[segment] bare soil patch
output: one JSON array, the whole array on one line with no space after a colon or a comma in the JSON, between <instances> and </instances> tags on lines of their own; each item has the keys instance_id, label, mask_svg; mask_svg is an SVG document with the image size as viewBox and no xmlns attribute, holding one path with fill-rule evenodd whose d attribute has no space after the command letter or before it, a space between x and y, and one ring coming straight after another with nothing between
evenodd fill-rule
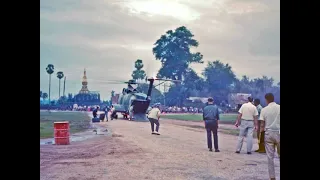
<instances>
[{"instance_id":1,"label":"bare soil patch","mask_svg":"<svg viewBox=\"0 0 320 180\"><path fill-rule=\"evenodd\" d=\"M146 122L135 122L120 120L116 120L107 122L109 130L113 132L113 136L98 136L96 138L81 142L74 143L68 146L58 146L48 145L40 146L40 179L47 180L91 179L100 180L133 180L137 179L162 180L170 180L175 179L180 180L201 180L205 179L212 180L239 180L268 179L267 156L264 154L253 153L252 155L246 155L246 147L245 142L241 154L236 154L235 149L237 138L236 136L219 133L219 147L221 152L217 153L208 151L206 143L206 134L204 130L200 128L199 122L192 122L197 124L193 124L186 121L179 121L179 122L167 120L160 121L160 136L151 135L150 123ZM279 161L275 159L277 177L279 175ZM253 149L257 148L256 141ZM187 123L183 125L180 123Z\"/></svg>"}]
</instances>

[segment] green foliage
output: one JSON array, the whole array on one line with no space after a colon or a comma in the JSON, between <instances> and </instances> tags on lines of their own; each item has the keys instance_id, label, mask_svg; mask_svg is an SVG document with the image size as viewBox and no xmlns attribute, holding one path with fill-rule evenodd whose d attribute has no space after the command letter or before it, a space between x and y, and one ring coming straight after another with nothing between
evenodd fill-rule
<instances>
[{"instance_id":1,"label":"green foliage","mask_svg":"<svg viewBox=\"0 0 320 180\"><path fill-rule=\"evenodd\" d=\"M68 100L66 96L61 96L58 100L58 104L66 104L64 103L68 102Z\"/></svg>"},{"instance_id":2,"label":"green foliage","mask_svg":"<svg viewBox=\"0 0 320 180\"><path fill-rule=\"evenodd\" d=\"M180 84L174 84L165 95L166 101L166 105L168 106L172 106L176 105L180 106L184 103L183 102L187 97L187 93L188 89L182 85Z\"/></svg>"},{"instance_id":3,"label":"green foliage","mask_svg":"<svg viewBox=\"0 0 320 180\"><path fill-rule=\"evenodd\" d=\"M225 64L218 60L212 62L208 62L207 66L204 70L203 75L204 75L209 94L214 98L216 103L219 103L223 101L228 95L230 93L231 87L236 80L236 77L231 67L229 64Z\"/></svg>"},{"instance_id":4,"label":"green foliage","mask_svg":"<svg viewBox=\"0 0 320 180\"><path fill-rule=\"evenodd\" d=\"M60 72L57 72L57 77L59 80L63 78L64 77L64 73L62 71L58 71Z\"/></svg>"},{"instance_id":5,"label":"green foliage","mask_svg":"<svg viewBox=\"0 0 320 180\"><path fill-rule=\"evenodd\" d=\"M146 76L146 74L144 70L142 70L143 66L144 66L142 60L139 59L135 61L135 69L137 69L133 71L132 75L131 75L134 80L140 79L144 79Z\"/></svg>"},{"instance_id":6,"label":"green foliage","mask_svg":"<svg viewBox=\"0 0 320 180\"><path fill-rule=\"evenodd\" d=\"M47 73L50 75L54 72L54 65L52 64L48 64L46 68Z\"/></svg>"},{"instance_id":7,"label":"green foliage","mask_svg":"<svg viewBox=\"0 0 320 180\"><path fill-rule=\"evenodd\" d=\"M203 57L200 52L194 53L190 52L192 47L198 47L199 44L190 30L183 26L177 28L174 30L169 30L155 42L153 50L156 60L160 60L162 65L158 73L157 77L163 78L167 78L175 80L182 80L181 84L173 84L165 94L166 105L171 106L180 106L184 105L186 98L191 96L202 97L212 96L217 104L224 104L228 103L228 95L231 93L246 93L251 94L255 98L259 98L262 104L264 104L264 94L270 92L274 94L276 102L280 103L280 81L277 86L273 85L274 81L273 79L263 75L262 78L251 79L245 75L241 79L237 79L235 74L229 64L225 64L218 60L210 62L209 61L202 74L203 78L199 76L193 69L189 68L189 65L193 63L203 63L202 59ZM137 60L135 66L137 70L141 70L143 67L142 61ZM138 73L134 72L132 76L137 79ZM156 93L153 93L153 99L157 99Z\"/></svg>"},{"instance_id":8,"label":"green foliage","mask_svg":"<svg viewBox=\"0 0 320 180\"><path fill-rule=\"evenodd\" d=\"M164 100L163 94L157 89L153 87L151 95L151 104L158 103L159 103L163 104ZM149 86L148 84L139 84L138 88L137 89L139 92L147 94Z\"/></svg>"},{"instance_id":9,"label":"green foliage","mask_svg":"<svg viewBox=\"0 0 320 180\"><path fill-rule=\"evenodd\" d=\"M183 75L185 74L187 69L191 63L203 63L202 59L203 55L199 52L195 53L192 53L191 50L192 47L198 47L199 44L197 40L193 39L194 36L191 31L184 26L178 27L175 31L169 30L157 40L153 49L153 53L155 56L156 60L161 60L162 66L158 73L157 77L161 77L170 78L176 80L182 80Z\"/></svg>"},{"instance_id":10,"label":"green foliage","mask_svg":"<svg viewBox=\"0 0 320 180\"><path fill-rule=\"evenodd\" d=\"M42 95L43 100L44 99L47 99L48 98L48 94L44 92Z\"/></svg>"},{"instance_id":11,"label":"green foliage","mask_svg":"<svg viewBox=\"0 0 320 180\"><path fill-rule=\"evenodd\" d=\"M90 117L85 114L86 113L76 112L52 112L50 113L46 111L40 111L40 139L43 138L48 138L53 137L53 131L54 131L53 127L53 123L59 121L69 121L70 129L70 133L74 133L82 131L86 129L90 126Z\"/></svg>"}]
</instances>

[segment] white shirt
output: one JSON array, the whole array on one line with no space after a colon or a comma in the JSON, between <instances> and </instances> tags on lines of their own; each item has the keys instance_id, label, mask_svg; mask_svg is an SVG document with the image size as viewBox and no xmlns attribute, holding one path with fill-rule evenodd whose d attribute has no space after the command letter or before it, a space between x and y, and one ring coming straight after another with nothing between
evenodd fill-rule
<instances>
[{"instance_id":1,"label":"white shirt","mask_svg":"<svg viewBox=\"0 0 320 180\"><path fill-rule=\"evenodd\" d=\"M161 113L159 109L160 108L153 108L149 111L148 118L157 119L158 119L158 115Z\"/></svg>"},{"instance_id":2,"label":"white shirt","mask_svg":"<svg viewBox=\"0 0 320 180\"><path fill-rule=\"evenodd\" d=\"M256 106L255 106L250 102L246 103L244 103L241 107L238 112L242 114L242 115L241 119L248 120L254 120L254 116L258 116L258 112Z\"/></svg>"},{"instance_id":3,"label":"white shirt","mask_svg":"<svg viewBox=\"0 0 320 180\"><path fill-rule=\"evenodd\" d=\"M279 105L274 102L270 103L269 102L268 106L264 107L261 111L260 118L259 120L265 121L265 129L267 130L276 131L280 131L280 105Z\"/></svg>"}]
</instances>

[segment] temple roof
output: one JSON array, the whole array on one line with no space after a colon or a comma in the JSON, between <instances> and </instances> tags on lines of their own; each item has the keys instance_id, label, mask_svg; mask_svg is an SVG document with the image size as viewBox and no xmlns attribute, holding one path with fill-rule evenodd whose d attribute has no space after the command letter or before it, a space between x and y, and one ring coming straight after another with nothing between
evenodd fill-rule
<instances>
[{"instance_id":1,"label":"temple roof","mask_svg":"<svg viewBox=\"0 0 320 180\"><path fill-rule=\"evenodd\" d=\"M79 90L79 94L86 94L91 92L88 90L87 84L88 85L86 73L86 69L84 69L84 74L82 80L82 87L80 91Z\"/></svg>"}]
</instances>

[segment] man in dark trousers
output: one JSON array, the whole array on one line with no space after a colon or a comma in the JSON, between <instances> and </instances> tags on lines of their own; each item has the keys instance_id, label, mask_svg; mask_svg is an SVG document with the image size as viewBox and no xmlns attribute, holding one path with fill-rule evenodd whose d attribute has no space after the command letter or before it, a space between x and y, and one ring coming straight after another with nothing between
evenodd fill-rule
<instances>
[{"instance_id":1,"label":"man in dark trousers","mask_svg":"<svg viewBox=\"0 0 320 180\"><path fill-rule=\"evenodd\" d=\"M213 98L209 97L208 100L207 106L203 109L203 119L205 123L205 127L207 132L207 142L209 150L210 151L212 151L212 134L213 132L214 144L215 152L220 152L218 146L218 137L217 133L218 129L218 124L220 119L219 116L219 112L218 108L213 102Z\"/></svg>"},{"instance_id":2,"label":"man in dark trousers","mask_svg":"<svg viewBox=\"0 0 320 180\"><path fill-rule=\"evenodd\" d=\"M158 104L153 105L152 109L150 110L148 114L148 118L151 124L151 126L152 134L156 135L160 135L159 130L160 122L159 124L160 115L161 113L159 107L160 109L160 104L156 103ZM156 130L154 133L154 123L156 126Z\"/></svg>"},{"instance_id":3,"label":"man in dark trousers","mask_svg":"<svg viewBox=\"0 0 320 180\"><path fill-rule=\"evenodd\" d=\"M97 108L93 110L93 117L96 118L97 117L97 113L99 110L99 105Z\"/></svg>"}]
</instances>

